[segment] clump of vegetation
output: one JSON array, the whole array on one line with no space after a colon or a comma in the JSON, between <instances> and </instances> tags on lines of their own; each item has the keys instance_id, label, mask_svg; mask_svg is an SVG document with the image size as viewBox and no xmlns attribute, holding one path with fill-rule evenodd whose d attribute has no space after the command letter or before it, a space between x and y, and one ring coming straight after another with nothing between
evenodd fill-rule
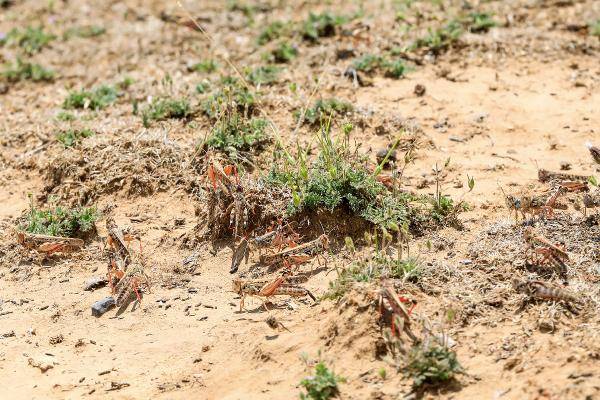
<instances>
[{"instance_id":1,"label":"clump of vegetation","mask_svg":"<svg viewBox=\"0 0 600 400\"><path fill-rule=\"evenodd\" d=\"M188 68L190 69L188 70L204 73L210 73L215 72L218 68L219 66L216 61L215 61L211 59L207 59L197 63Z\"/></svg>"},{"instance_id":2,"label":"clump of vegetation","mask_svg":"<svg viewBox=\"0 0 600 400\"><path fill-rule=\"evenodd\" d=\"M67 40L73 37L90 38L100 36L106 33L106 28L96 25L86 25L84 26L74 27L70 28L64 32L63 36L63 40Z\"/></svg>"},{"instance_id":3,"label":"clump of vegetation","mask_svg":"<svg viewBox=\"0 0 600 400\"><path fill-rule=\"evenodd\" d=\"M328 99L321 99L315 102L314 106L307 109L304 114L303 123L308 123L312 125L322 124L331 116L337 116L346 114L352 112L354 108L351 103L334 98ZM297 111L293 114L297 119L302 118L301 111Z\"/></svg>"},{"instance_id":4,"label":"clump of vegetation","mask_svg":"<svg viewBox=\"0 0 600 400\"><path fill-rule=\"evenodd\" d=\"M269 53L266 57L268 61L272 61L278 63L288 63L292 60L298 55L298 51L296 47L290 44L286 41L283 41L274 49Z\"/></svg>"},{"instance_id":5,"label":"clump of vegetation","mask_svg":"<svg viewBox=\"0 0 600 400\"><path fill-rule=\"evenodd\" d=\"M387 278L402 279L417 282L421 274L421 267L418 260L414 258L409 258L403 259L390 257L384 250L376 249L371 257L356 261L349 266L338 272L338 278L330 283L328 292L323 297L327 299L337 300L343 297L355 282L368 282L377 281L384 277Z\"/></svg>"},{"instance_id":6,"label":"clump of vegetation","mask_svg":"<svg viewBox=\"0 0 600 400\"><path fill-rule=\"evenodd\" d=\"M93 136L94 132L92 130L85 128L87 129L70 129L60 132L56 136L57 140L62 143L66 147L71 147L79 143L84 139Z\"/></svg>"},{"instance_id":7,"label":"clump of vegetation","mask_svg":"<svg viewBox=\"0 0 600 400\"><path fill-rule=\"evenodd\" d=\"M0 74L0 75L10 82L29 80L36 82L44 81L51 82L54 78L54 72L41 66L41 65L23 61L18 57L14 64L7 64L4 69Z\"/></svg>"},{"instance_id":8,"label":"clump of vegetation","mask_svg":"<svg viewBox=\"0 0 600 400\"><path fill-rule=\"evenodd\" d=\"M422 38L417 39L415 43L411 47L412 50L419 48L427 48L432 53L437 55L445 51L457 42L463 32L461 24L456 21L452 21L440 29L434 30L429 29L428 35Z\"/></svg>"},{"instance_id":9,"label":"clump of vegetation","mask_svg":"<svg viewBox=\"0 0 600 400\"><path fill-rule=\"evenodd\" d=\"M94 224L98 217L96 209L91 207L70 209L58 206L47 210L41 210L34 207L32 202L24 224L21 228L30 233L64 237L74 237L94 230Z\"/></svg>"},{"instance_id":10,"label":"clump of vegetation","mask_svg":"<svg viewBox=\"0 0 600 400\"><path fill-rule=\"evenodd\" d=\"M236 78L232 77L224 77L221 81L221 87L204 101L202 105L202 111L209 117L214 118L221 113L222 108L234 104L239 112L245 115L251 114L254 110L256 101L255 96L245 85Z\"/></svg>"},{"instance_id":11,"label":"clump of vegetation","mask_svg":"<svg viewBox=\"0 0 600 400\"><path fill-rule=\"evenodd\" d=\"M336 28L349 21L347 17L340 16L325 12L321 14L315 14L311 12L306 20L303 24L302 33L303 39L315 42L322 37L330 37L336 35Z\"/></svg>"},{"instance_id":12,"label":"clump of vegetation","mask_svg":"<svg viewBox=\"0 0 600 400\"><path fill-rule=\"evenodd\" d=\"M63 103L63 109L87 109L98 110L106 107L116 101L118 94L117 90L111 86L103 85L89 91L85 90L70 92L68 96Z\"/></svg>"},{"instance_id":13,"label":"clump of vegetation","mask_svg":"<svg viewBox=\"0 0 600 400\"><path fill-rule=\"evenodd\" d=\"M205 142L206 147L218 150L228 154L230 158L237 159L240 152L247 152L262 147L265 143L269 141L269 137L265 132L268 125L267 120L256 118L245 119L236 109L232 109L220 118L210 135Z\"/></svg>"},{"instance_id":14,"label":"clump of vegetation","mask_svg":"<svg viewBox=\"0 0 600 400\"><path fill-rule=\"evenodd\" d=\"M261 85L268 85L273 83L277 81L279 73L281 72L281 68L270 65L265 66L260 66L252 70L247 73L247 78L252 84L256 86Z\"/></svg>"},{"instance_id":15,"label":"clump of vegetation","mask_svg":"<svg viewBox=\"0 0 600 400\"><path fill-rule=\"evenodd\" d=\"M292 29L291 24L287 22L275 21L270 24L262 30L257 39L257 43L260 45L264 45L270 42L283 36L286 36L290 34Z\"/></svg>"},{"instance_id":16,"label":"clump of vegetation","mask_svg":"<svg viewBox=\"0 0 600 400\"><path fill-rule=\"evenodd\" d=\"M451 351L445 346L440 346L433 343L428 346L418 345L413 347L408 356L408 361L405 369L407 374L413 378L413 386L419 387L425 384L438 384L446 382L454 378L456 374L462 373L463 369L457 359L455 352Z\"/></svg>"},{"instance_id":17,"label":"clump of vegetation","mask_svg":"<svg viewBox=\"0 0 600 400\"><path fill-rule=\"evenodd\" d=\"M154 99L141 113L141 115L144 127L149 127L152 121L159 121L169 119L185 119L192 115L191 107L188 100L182 99L158 98L160 99Z\"/></svg>"},{"instance_id":18,"label":"clump of vegetation","mask_svg":"<svg viewBox=\"0 0 600 400\"><path fill-rule=\"evenodd\" d=\"M599 19L594 22L590 23L589 28L589 33L590 35L600 37L600 19Z\"/></svg>"},{"instance_id":19,"label":"clump of vegetation","mask_svg":"<svg viewBox=\"0 0 600 400\"><path fill-rule=\"evenodd\" d=\"M489 29L496 26L496 22L495 22L490 14L486 13L473 12L468 15L464 22L470 32L475 33L484 33L489 31Z\"/></svg>"},{"instance_id":20,"label":"clump of vegetation","mask_svg":"<svg viewBox=\"0 0 600 400\"><path fill-rule=\"evenodd\" d=\"M66 122L74 121L76 118L77 117L73 114L69 112L63 111L59 111L61 112L58 112L55 118L57 119L55 120Z\"/></svg>"},{"instance_id":21,"label":"clump of vegetation","mask_svg":"<svg viewBox=\"0 0 600 400\"><path fill-rule=\"evenodd\" d=\"M301 393L299 397L303 400L327 400L338 395L339 391L338 384L346 381L344 377L335 374L327 368L327 366L321 361L315 365L315 374L304 379L299 383L306 391L306 393Z\"/></svg>"},{"instance_id":22,"label":"clump of vegetation","mask_svg":"<svg viewBox=\"0 0 600 400\"><path fill-rule=\"evenodd\" d=\"M208 81L204 81L199 83L196 85L196 92L199 94L203 94L207 92L209 90L210 86L209 82Z\"/></svg>"},{"instance_id":23,"label":"clump of vegetation","mask_svg":"<svg viewBox=\"0 0 600 400\"><path fill-rule=\"evenodd\" d=\"M391 61L384 57L377 55L367 54L355 60L352 65L355 70L367 73L373 73L380 70L386 76L397 79L403 77L408 70L408 68L403 59L398 59L394 61Z\"/></svg>"},{"instance_id":24,"label":"clump of vegetation","mask_svg":"<svg viewBox=\"0 0 600 400\"><path fill-rule=\"evenodd\" d=\"M41 27L38 28L28 27L22 30L16 28L8 32L5 38L0 41L0 44L4 44L15 45L22 48L24 52L31 55L36 53L57 37L51 34L45 33Z\"/></svg>"}]
</instances>

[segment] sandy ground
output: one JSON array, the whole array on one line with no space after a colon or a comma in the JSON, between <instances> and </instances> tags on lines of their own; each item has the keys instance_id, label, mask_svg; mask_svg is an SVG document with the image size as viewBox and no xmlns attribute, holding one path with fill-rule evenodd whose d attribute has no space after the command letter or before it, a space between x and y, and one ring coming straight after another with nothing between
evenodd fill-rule
<instances>
[{"instance_id":1,"label":"sandy ground","mask_svg":"<svg viewBox=\"0 0 600 400\"><path fill-rule=\"evenodd\" d=\"M294 299L292 308L281 299L268 315L255 298L248 301L248 311L239 312L239 299L231 290L231 243L216 250L206 241L190 241L199 222L194 209L203 205L183 186L169 179L175 173L162 165L145 171L152 177L164 177L149 196L130 193L127 186L97 192L89 203L111 212L120 226L130 225L142 241L154 285L142 302L120 313L113 309L99 319L90 315L90 304L110 294L108 288L83 291L87 278L105 275L106 262L103 257L104 217L97 222L98 233L80 253L43 260L15 256L13 229L16 219L29 208L28 192L41 199L50 194L63 195L65 201L76 201L78 187L93 191L105 176L88 177L78 186L61 180L48 193L48 171L52 164L81 157L90 165L100 162L94 148L156 140L164 147L175 146L184 168L197 140L209 130L209 122L200 118L192 124L169 120L145 130L126 100L77 121L100 132L78 149L65 149L51 138L65 123L54 120L69 87L86 87L131 76L135 81L129 96L141 100L162 90L159 81L166 72L174 77L173 93L191 93L200 76L185 72L186 61L227 53L238 66L260 62L260 51L249 50L264 18L304 15L320 6L304 1L298 14L286 3L249 24L241 12L226 11L217 1L204 6L186 1L186 6L216 40L211 46L197 31L158 18L161 12L185 18L176 3L117 1L95 4L57 3L51 11L39 2L24 1L0 12L0 32L42 20L58 33L68 26L90 23L107 26L107 33L99 38L59 40L34 58L60 71L55 83L17 83L0 97L0 230L4 248L0 270L0 383L3 399L93 398L140 399L297 399L300 380L312 372L305 363L320 357L349 380L340 386L342 399L399 399L411 391L409 382L374 352L373 343L378 335L376 308L363 313L351 304ZM452 159L444 180L444 191L471 204L471 210L460 215L463 230L448 227L413 239L411 246L431 275L415 294L419 300L418 312L434 320L450 307L461 316L447 328L466 373L454 384L421 393L424 398L487 399L600 399L600 318L598 312L600 265L598 225L589 227L587 250L578 256L571 286L591 299L587 310L576 317L554 304L540 302L518 313L518 296L510 287L511 275L524 273L513 268L504 243L521 236L509 216L499 185L510 192L536 182L538 167L558 171L562 162L570 162L572 173L600 176L585 147L586 142L600 143L600 39L564 29L567 24L600 18L597 1L568 2L564 5L509 1L489 4L499 22L512 18L513 25L501 25L482 35L466 34L465 47L417 67L402 80L374 77L372 86L357 88L339 74L348 62L322 57L340 44L334 39L302 49L302 55L286 68L284 82L263 90L265 107L286 141L295 125L290 111L307 101L317 76L322 75L320 94L348 99L361 111L365 124L353 134L365 152L383 147L396 136L393 131L377 135L374 128L396 118L415 124L423 134L415 163L406 170L404 186L429 194L435 189L432 167ZM391 3L381 8L365 2L373 42L358 42L357 49L399 40L384 31ZM320 297L336 273L323 269L305 285ZM578 225L584 218L573 195L560 219ZM135 154L130 165L115 164L127 172L144 159L134 146L121 148L122 154ZM290 331L273 332L263 321L273 313ZM539 329L539 320L554 312L556 329L550 333ZM193 273L182 272L182 260L194 254L198 261ZM347 263L347 253L328 254L330 265ZM28 360L47 362L54 367L43 373ZM475 177L475 190L464 195L467 176ZM425 96L414 95L415 84L426 85ZM298 82L301 89L294 95L288 89L289 82ZM12 59L11 49L1 49L3 60ZM299 131L303 141L311 137L309 128ZM377 375L381 367L388 369L386 380ZM356 305L367 301L355 293Z\"/></svg>"}]
</instances>

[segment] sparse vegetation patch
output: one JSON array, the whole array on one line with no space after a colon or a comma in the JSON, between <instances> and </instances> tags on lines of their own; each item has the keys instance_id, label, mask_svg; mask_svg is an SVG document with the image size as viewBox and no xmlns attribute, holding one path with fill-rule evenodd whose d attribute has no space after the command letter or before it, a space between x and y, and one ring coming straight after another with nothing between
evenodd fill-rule
<instances>
[{"instance_id":1,"label":"sparse vegetation patch","mask_svg":"<svg viewBox=\"0 0 600 400\"><path fill-rule=\"evenodd\" d=\"M30 233L64 237L75 237L88 232L94 229L94 224L98 216L95 208L90 207L84 208L75 208L71 209L58 206L45 210L37 209L31 204L30 210L26 216L26 220L21 228Z\"/></svg>"},{"instance_id":2,"label":"sparse vegetation patch","mask_svg":"<svg viewBox=\"0 0 600 400\"><path fill-rule=\"evenodd\" d=\"M191 107L187 99L180 99L158 98L160 99L155 99L145 108L141 111L141 115L144 127L149 127L152 121L159 121L169 119L185 119L192 115Z\"/></svg>"},{"instance_id":3,"label":"sparse vegetation patch","mask_svg":"<svg viewBox=\"0 0 600 400\"><path fill-rule=\"evenodd\" d=\"M42 82L40 81L51 82L54 78L54 72L41 66L41 65L23 61L19 58L17 58L16 62L12 64L6 64L4 69L0 74L4 78L10 82L13 82L29 80L36 82Z\"/></svg>"},{"instance_id":4,"label":"sparse vegetation patch","mask_svg":"<svg viewBox=\"0 0 600 400\"><path fill-rule=\"evenodd\" d=\"M63 109L86 109L99 110L115 102L119 93L117 91L113 86L103 85L89 91L85 90L70 92L68 96L63 103Z\"/></svg>"}]
</instances>

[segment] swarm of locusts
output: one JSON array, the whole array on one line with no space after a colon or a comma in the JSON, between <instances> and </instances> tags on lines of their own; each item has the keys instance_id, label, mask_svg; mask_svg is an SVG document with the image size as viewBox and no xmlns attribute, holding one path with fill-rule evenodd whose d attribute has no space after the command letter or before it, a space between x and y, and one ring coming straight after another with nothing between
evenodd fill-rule
<instances>
[{"instance_id":1,"label":"swarm of locusts","mask_svg":"<svg viewBox=\"0 0 600 400\"><path fill-rule=\"evenodd\" d=\"M558 203L558 199L565 194L571 192L582 192L581 200L585 216L588 208L594 208L600 206L600 189L590 190L589 183L595 182L593 176L570 174L538 169L538 180L550 186L548 191L540 193L525 192L518 195L505 195L506 203L510 210L514 211L517 222L519 213L523 218L523 224L530 225L535 222L535 216L540 220L554 218L554 210L558 208L567 209ZM557 275L567 284L570 257L566 250L565 242L553 243L531 226L527 226L524 230L523 236L525 244L526 262L541 272L546 270ZM556 301L567 303L582 303L582 300L562 288L554 287L550 284L539 280L527 280L523 281L515 278L513 282L513 287L517 292L527 295L529 299L536 299ZM596 163L600 165L600 148L588 144L590 154ZM527 220L527 215L531 216L531 220Z\"/></svg>"}]
</instances>

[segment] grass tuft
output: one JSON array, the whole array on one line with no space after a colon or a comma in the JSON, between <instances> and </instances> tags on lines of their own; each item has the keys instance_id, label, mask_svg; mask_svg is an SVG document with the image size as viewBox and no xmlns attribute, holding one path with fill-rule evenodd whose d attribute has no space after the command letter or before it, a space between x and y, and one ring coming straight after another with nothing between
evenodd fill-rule
<instances>
[{"instance_id":1,"label":"grass tuft","mask_svg":"<svg viewBox=\"0 0 600 400\"><path fill-rule=\"evenodd\" d=\"M270 65L266 66L260 66L252 70L247 73L247 78L252 84L256 86L261 85L268 85L276 82L280 73L282 68Z\"/></svg>"},{"instance_id":2,"label":"grass tuft","mask_svg":"<svg viewBox=\"0 0 600 400\"><path fill-rule=\"evenodd\" d=\"M323 37L330 37L336 35L336 28L346 23L349 19L345 17L336 15L326 12L319 14L315 14L311 12L303 25L302 31L302 35L305 40L316 42Z\"/></svg>"},{"instance_id":3,"label":"grass tuft","mask_svg":"<svg viewBox=\"0 0 600 400\"><path fill-rule=\"evenodd\" d=\"M214 127L212 132L205 142L205 146L228 154L230 158L236 159L240 152L245 152L260 148L270 139L265 131L268 125L266 120L257 118L245 119L236 109L232 109L232 111L223 116Z\"/></svg>"},{"instance_id":4,"label":"grass tuft","mask_svg":"<svg viewBox=\"0 0 600 400\"><path fill-rule=\"evenodd\" d=\"M141 115L144 127L149 127L152 121L158 121L170 119L185 119L192 115L191 108L188 100L184 99L175 99L164 98L160 99L154 99L146 108L142 110Z\"/></svg>"},{"instance_id":5,"label":"grass tuft","mask_svg":"<svg viewBox=\"0 0 600 400\"><path fill-rule=\"evenodd\" d=\"M254 110L256 101L255 96L247 87L236 78L228 76L221 79L221 87L208 97L202 104L202 110L208 117L215 118L221 114L222 108L233 103L239 112L245 115L251 114Z\"/></svg>"},{"instance_id":6,"label":"grass tuft","mask_svg":"<svg viewBox=\"0 0 600 400\"><path fill-rule=\"evenodd\" d=\"M32 204L29 212L26 218L25 225L20 228L30 233L64 237L75 237L90 231L94 230L94 224L98 217L96 209L91 207L85 208L77 208L71 209L58 206L52 209L44 210L36 209Z\"/></svg>"},{"instance_id":7,"label":"grass tuft","mask_svg":"<svg viewBox=\"0 0 600 400\"><path fill-rule=\"evenodd\" d=\"M91 38L100 36L106 33L106 28L96 25L84 25L86 26L73 27L66 30L63 34L63 40L68 40L74 37L87 38Z\"/></svg>"},{"instance_id":8,"label":"grass tuft","mask_svg":"<svg viewBox=\"0 0 600 400\"><path fill-rule=\"evenodd\" d=\"M219 67L219 66L216 61L212 60L213 59L209 59L197 63L188 68L190 71L194 71L202 73L211 73L216 71Z\"/></svg>"},{"instance_id":9,"label":"grass tuft","mask_svg":"<svg viewBox=\"0 0 600 400\"><path fill-rule=\"evenodd\" d=\"M338 116L353 112L354 107L349 103L335 98L325 99L326 100L321 99L315 102L315 104L305 112L303 123L307 123L313 125L324 124L330 116ZM301 117L301 111L296 111L293 115L297 118Z\"/></svg>"},{"instance_id":10,"label":"grass tuft","mask_svg":"<svg viewBox=\"0 0 600 400\"><path fill-rule=\"evenodd\" d=\"M456 374L462 373L463 369L457 359L455 352L451 351L445 346L432 345L425 347L422 345L417 345L412 348L408 356L408 361L405 369L408 376L413 378L413 387L419 387L425 384L437 384L444 383L454 378Z\"/></svg>"},{"instance_id":11,"label":"grass tuft","mask_svg":"<svg viewBox=\"0 0 600 400\"><path fill-rule=\"evenodd\" d=\"M59 132L56 136L57 140L63 144L65 148L74 146L79 143L84 139L93 136L94 132L92 130L85 128L87 129L69 129L65 131Z\"/></svg>"},{"instance_id":12,"label":"grass tuft","mask_svg":"<svg viewBox=\"0 0 600 400\"><path fill-rule=\"evenodd\" d=\"M38 28L28 27L22 30L16 28L9 31L5 38L0 41L0 45L6 44L18 46L26 53L30 55L37 53L57 37L52 34L45 33L41 27Z\"/></svg>"},{"instance_id":13,"label":"grass tuft","mask_svg":"<svg viewBox=\"0 0 600 400\"><path fill-rule=\"evenodd\" d=\"M78 91L70 92L68 96L64 101L63 106L64 109L87 109L98 110L106 107L116 101L118 94L117 90L111 86L103 85L89 91L84 90Z\"/></svg>"},{"instance_id":14,"label":"grass tuft","mask_svg":"<svg viewBox=\"0 0 600 400\"><path fill-rule=\"evenodd\" d=\"M328 369L326 365L321 361L315 365L315 375L303 379L300 384L306 391L306 393L300 393L300 399L305 400L326 400L339 395L338 383L342 383L346 381L344 377L336 375Z\"/></svg>"},{"instance_id":15,"label":"grass tuft","mask_svg":"<svg viewBox=\"0 0 600 400\"><path fill-rule=\"evenodd\" d=\"M50 82L54 80L54 72L41 66L41 65L28 62L24 62L18 57L14 64L6 64L4 69L0 74L0 75L10 82L13 82L29 80L36 82L43 82L41 81Z\"/></svg>"}]
</instances>

